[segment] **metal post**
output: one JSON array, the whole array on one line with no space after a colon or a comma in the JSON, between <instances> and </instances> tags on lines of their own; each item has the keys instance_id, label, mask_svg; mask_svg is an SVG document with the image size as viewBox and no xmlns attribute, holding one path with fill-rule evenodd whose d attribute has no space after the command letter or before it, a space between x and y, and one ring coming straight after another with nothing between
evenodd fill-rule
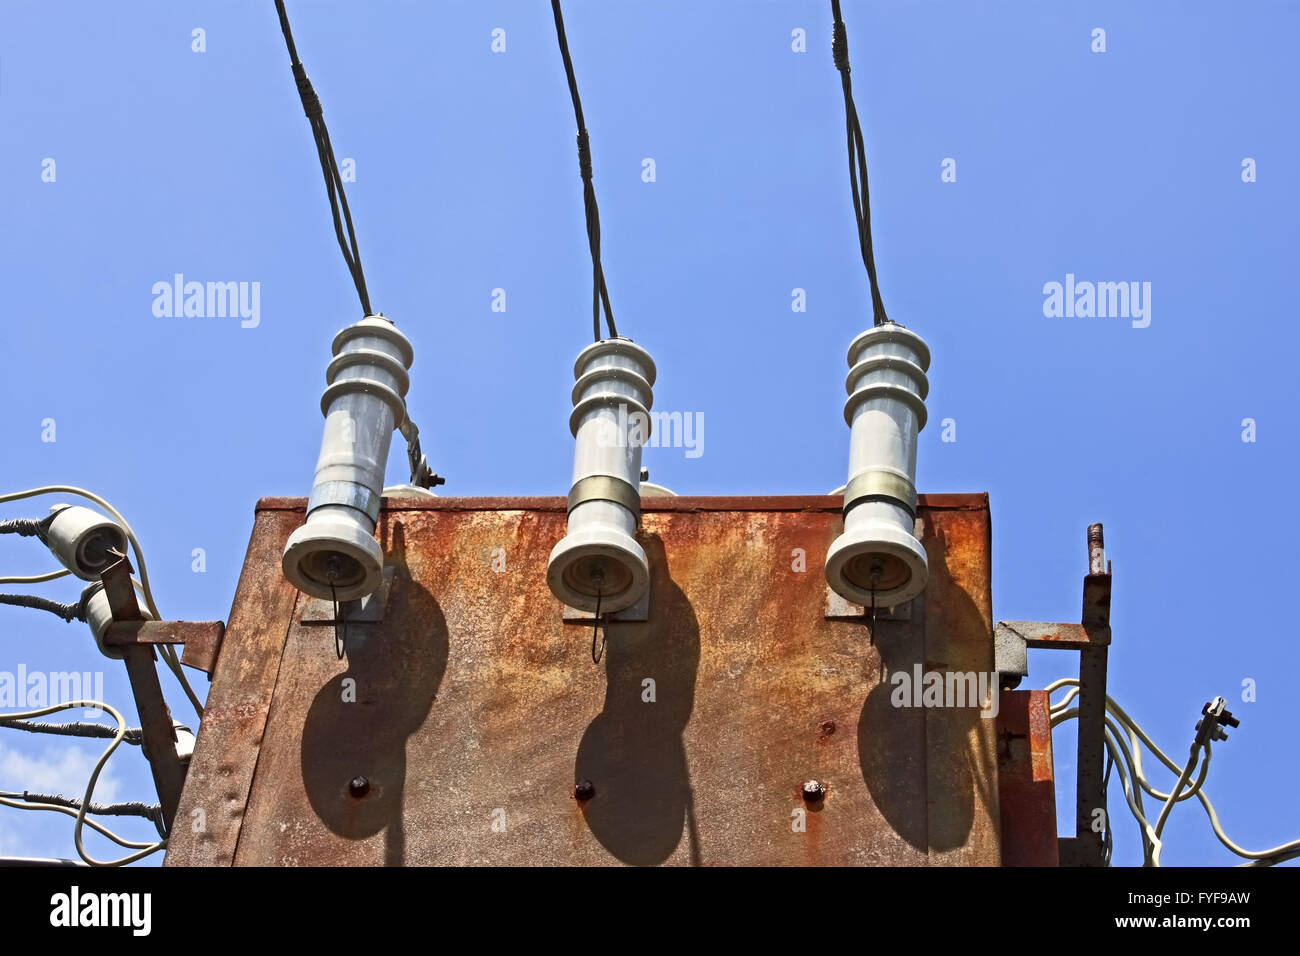
<instances>
[{"instance_id":1,"label":"metal post","mask_svg":"<svg viewBox=\"0 0 1300 956\"><path fill-rule=\"evenodd\" d=\"M1080 653L1079 672L1076 805L1076 835L1059 839L1059 859L1062 866L1100 866L1105 864L1104 833L1106 829L1104 772L1108 649L1111 640L1110 613L1112 579L1105 556L1102 524L1090 524L1087 533L1089 572L1084 578L1081 624L999 621L995 628L995 660L1002 688L1014 688L1028 673L1027 650L1037 648L1077 649Z\"/></svg>"},{"instance_id":2,"label":"metal post","mask_svg":"<svg viewBox=\"0 0 1300 956\"><path fill-rule=\"evenodd\" d=\"M149 762L162 809L165 827L170 830L178 805L186 768L177 750L177 741L172 718L165 701L155 667L156 656L152 646L136 644L122 647L123 657L131 684L143 735L142 751ZM132 570L127 557L123 556L101 574L105 592L109 600L114 621L143 621L130 578Z\"/></svg>"},{"instance_id":3,"label":"metal post","mask_svg":"<svg viewBox=\"0 0 1300 956\"><path fill-rule=\"evenodd\" d=\"M1102 523L1095 523L1088 526L1087 535L1090 574L1098 575L1106 573L1103 527Z\"/></svg>"},{"instance_id":4,"label":"metal post","mask_svg":"<svg viewBox=\"0 0 1300 956\"><path fill-rule=\"evenodd\" d=\"M1082 624L1089 633L1104 631L1108 640L1091 642L1080 650L1080 687L1078 711L1076 819L1077 860L1081 865L1104 865L1105 796L1104 775L1105 745L1104 739L1106 707L1111 577L1106 569L1102 523L1089 525L1087 536L1090 573L1084 578Z\"/></svg>"}]
</instances>

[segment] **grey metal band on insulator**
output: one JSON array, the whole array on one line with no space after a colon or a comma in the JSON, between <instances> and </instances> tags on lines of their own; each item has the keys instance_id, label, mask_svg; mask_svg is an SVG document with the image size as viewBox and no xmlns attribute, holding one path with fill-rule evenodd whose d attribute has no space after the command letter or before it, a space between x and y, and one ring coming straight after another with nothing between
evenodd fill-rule
<instances>
[{"instance_id":1,"label":"grey metal band on insulator","mask_svg":"<svg viewBox=\"0 0 1300 956\"><path fill-rule=\"evenodd\" d=\"M844 505L842 511L845 515L857 505L868 500L884 500L904 508L915 520L917 501L917 494L913 483L904 476L892 471L874 470L860 473L848 482L844 494Z\"/></svg>"},{"instance_id":2,"label":"grey metal band on insulator","mask_svg":"<svg viewBox=\"0 0 1300 956\"><path fill-rule=\"evenodd\" d=\"M314 484L305 510L308 515L317 508L326 505L341 505L349 507L366 514L372 523L377 522L382 503L382 496L374 494L366 485L350 481L327 481Z\"/></svg>"},{"instance_id":3,"label":"grey metal band on insulator","mask_svg":"<svg viewBox=\"0 0 1300 956\"><path fill-rule=\"evenodd\" d=\"M328 416L331 403L338 397L350 393L373 395L384 401L393 411L395 426L406 419L406 406L402 396L385 384L371 380L352 379L335 382L327 386L322 394L321 405L322 413Z\"/></svg>"},{"instance_id":4,"label":"grey metal band on insulator","mask_svg":"<svg viewBox=\"0 0 1300 956\"><path fill-rule=\"evenodd\" d=\"M928 418L924 401L912 390L902 385L881 383L860 387L850 395L844 407L844 416L846 423L852 427L854 413L858 405L867 400L874 398L894 399L906 403L917 415L917 431L923 430Z\"/></svg>"},{"instance_id":5,"label":"grey metal band on insulator","mask_svg":"<svg viewBox=\"0 0 1300 956\"><path fill-rule=\"evenodd\" d=\"M587 501L600 500L610 501L621 505L626 508L639 520L641 503L639 490L620 478L608 475L591 475L577 481L569 491L567 511L571 512L580 504Z\"/></svg>"}]
</instances>

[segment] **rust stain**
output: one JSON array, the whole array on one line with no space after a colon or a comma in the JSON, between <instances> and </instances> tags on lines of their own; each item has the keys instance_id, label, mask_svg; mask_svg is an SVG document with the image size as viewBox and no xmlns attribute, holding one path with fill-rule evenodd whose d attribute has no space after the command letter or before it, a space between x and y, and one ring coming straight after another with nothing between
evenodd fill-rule
<instances>
[{"instance_id":1,"label":"rust stain","mask_svg":"<svg viewBox=\"0 0 1300 956\"><path fill-rule=\"evenodd\" d=\"M998 783L1000 802L1003 864L1011 866L1059 866L1056 820L1055 785L1053 777L1049 701L1046 691L1002 691L997 721L999 735L1003 742L998 758Z\"/></svg>"},{"instance_id":2,"label":"rust stain","mask_svg":"<svg viewBox=\"0 0 1300 956\"><path fill-rule=\"evenodd\" d=\"M222 746L231 775L254 774L245 804L235 786L237 864L402 864L738 865L997 863L997 772L991 722L891 706L887 676L921 661L973 671L992 668L987 497L939 494L920 498L932 580L908 621L880 621L874 641L861 621L825 619L824 555L842 525L835 496L646 499L640 536L653 568L648 622L612 622L603 663L591 664L589 627L566 623L545 582L546 557L564 532L564 498L389 499L380 519L379 540L396 571L382 623L350 625L348 660L336 661L328 629L303 625L280 599L279 547L303 516L304 499L263 498L244 578L262 587L244 587L216 668L214 718L243 741ZM283 636L271 669L238 639L237 623L260 615ZM168 861L193 858L203 837L178 831ZM190 806L217 802L214 785L204 777L185 791ZM804 803L802 781L835 781L821 801ZM347 782L361 774L372 786L363 799L350 796ZM590 777L596 796L578 801L573 786ZM791 810L806 808L806 833L793 832Z\"/></svg>"}]
</instances>

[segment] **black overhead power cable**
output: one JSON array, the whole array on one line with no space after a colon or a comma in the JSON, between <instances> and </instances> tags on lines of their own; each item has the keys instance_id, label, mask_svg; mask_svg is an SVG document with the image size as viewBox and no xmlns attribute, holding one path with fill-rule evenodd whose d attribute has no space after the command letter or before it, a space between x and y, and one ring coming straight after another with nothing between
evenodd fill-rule
<instances>
[{"instance_id":1,"label":"black overhead power cable","mask_svg":"<svg viewBox=\"0 0 1300 956\"><path fill-rule=\"evenodd\" d=\"M577 140L580 175L583 182L584 205L587 230L593 266L593 329L595 340L600 341L600 311L602 303L610 337L618 336L611 308L600 256L600 235L599 212L593 184L590 144L570 54L559 0L552 0L552 7L558 41L574 108L577 130Z\"/></svg>"},{"instance_id":2,"label":"black overhead power cable","mask_svg":"<svg viewBox=\"0 0 1300 956\"><path fill-rule=\"evenodd\" d=\"M135 801L125 801L105 804L99 803L91 803L87 805L87 814L106 816L136 816L152 820L161 817L161 805ZM46 794L27 791L19 792L1 791L0 797L32 803L60 806L71 809L79 809L82 804L81 800L58 794Z\"/></svg>"},{"instance_id":3,"label":"black overhead power cable","mask_svg":"<svg viewBox=\"0 0 1300 956\"><path fill-rule=\"evenodd\" d=\"M33 595L0 594L0 604L18 606L47 611L55 614L67 622L74 620L85 620L85 608L82 602L65 604L41 597Z\"/></svg>"},{"instance_id":4,"label":"black overhead power cable","mask_svg":"<svg viewBox=\"0 0 1300 956\"><path fill-rule=\"evenodd\" d=\"M892 321L887 316L878 285L871 234L868 177L862 131L852 94L847 33L841 14L839 0L831 0L833 19L832 54L834 64L841 75L845 106L848 159L852 197L862 257L868 275L873 311L873 325L878 326Z\"/></svg>"},{"instance_id":5,"label":"black overhead power cable","mask_svg":"<svg viewBox=\"0 0 1300 956\"><path fill-rule=\"evenodd\" d=\"M167 840L167 833L161 805L144 803L139 801L130 801L107 804L91 803L86 805L86 813L103 816L132 816L145 818L151 821L162 839ZM37 809L48 809L52 807L62 807L72 810L79 810L83 804L81 800L64 796L60 794L45 794L28 791L19 792L0 791L0 798L28 803Z\"/></svg>"},{"instance_id":6,"label":"black overhead power cable","mask_svg":"<svg viewBox=\"0 0 1300 956\"><path fill-rule=\"evenodd\" d=\"M18 518L0 521L0 534L13 533L23 536L43 536L43 519Z\"/></svg>"},{"instance_id":7,"label":"black overhead power cable","mask_svg":"<svg viewBox=\"0 0 1300 956\"><path fill-rule=\"evenodd\" d=\"M92 722L41 722L0 715L0 728L16 729L34 733L42 733L63 736L109 739L116 737L117 729L106 725ZM126 728L122 742L132 745L141 745L143 741L142 728Z\"/></svg>"},{"instance_id":8,"label":"black overhead power cable","mask_svg":"<svg viewBox=\"0 0 1300 956\"><path fill-rule=\"evenodd\" d=\"M355 230L340 173L324 119L321 104L296 50L283 0L274 0L291 63L291 67L305 113L309 120L323 173L335 231L341 251L354 282L365 317L373 314L361 262ZM445 483L445 479L431 473L427 460L421 451L417 428L409 416L397 426L406 440L412 484L425 488Z\"/></svg>"},{"instance_id":9,"label":"black overhead power cable","mask_svg":"<svg viewBox=\"0 0 1300 956\"><path fill-rule=\"evenodd\" d=\"M299 58L293 38L283 0L274 0L291 62L291 67L305 113L309 120L325 180L335 231L343 256L354 281L364 315L372 314L355 232L341 177L324 119L321 104ZM343 229L346 221L346 237Z\"/></svg>"}]
</instances>

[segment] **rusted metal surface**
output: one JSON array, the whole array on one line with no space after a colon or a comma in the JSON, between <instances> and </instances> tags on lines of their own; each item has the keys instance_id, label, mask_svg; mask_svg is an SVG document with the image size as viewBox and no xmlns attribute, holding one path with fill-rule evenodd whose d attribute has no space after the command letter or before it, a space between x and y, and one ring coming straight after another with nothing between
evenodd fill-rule
<instances>
[{"instance_id":1,"label":"rusted metal surface","mask_svg":"<svg viewBox=\"0 0 1300 956\"><path fill-rule=\"evenodd\" d=\"M224 622L217 621L199 622L177 621L129 621L115 620L107 629L104 636L104 643L109 646L154 645L159 644L184 645L185 651L180 660L189 666L206 671L211 677L211 667L225 630Z\"/></svg>"},{"instance_id":2,"label":"rusted metal surface","mask_svg":"<svg viewBox=\"0 0 1300 956\"><path fill-rule=\"evenodd\" d=\"M225 624L221 622L204 622L215 626L196 626L192 632L188 633L180 659L183 665L203 671L210 680L214 672L221 646L225 636Z\"/></svg>"},{"instance_id":3,"label":"rusted metal surface","mask_svg":"<svg viewBox=\"0 0 1300 956\"><path fill-rule=\"evenodd\" d=\"M1089 575L1102 575L1108 573L1105 559L1104 538L1104 531L1102 523L1094 523L1088 526L1087 534L1089 558Z\"/></svg>"},{"instance_id":4,"label":"rusted metal surface","mask_svg":"<svg viewBox=\"0 0 1300 956\"><path fill-rule=\"evenodd\" d=\"M1096 574L1090 574L1085 577L1083 591L1083 603L1081 619L1082 625L1092 631L1104 631L1108 641L1109 637L1111 590L1111 572Z\"/></svg>"},{"instance_id":5,"label":"rusted metal surface","mask_svg":"<svg viewBox=\"0 0 1300 956\"><path fill-rule=\"evenodd\" d=\"M918 615L925 638L925 669L932 672L985 674L996 685L992 640L991 579L991 524L987 510L921 511L930 577L924 597L913 602L913 615ZM974 707L926 708L927 793L947 798L929 802L928 826L931 861L955 865L998 864L997 852L996 721Z\"/></svg>"},{"instance_id":6,"label":"rusted metal surface","mask_svg":"<svg viewBox=\"0 0 1300 956\"><path fill-rule=\"evenodd\" d=\"M149 763L162 810L164 823L169 829L175 817L187 769L177 750L177 742L173 721L165 700L155 666L157 654L149 643L132 643L121 648L142 730L141 750ZM132 569L128 560L123 557L103 572L101 577L114 621L125 622L121 625L112 625L106 635L116 626L130 627L142 617L131 580Z\"/></svg>"},{"instance_id":7,"label":"rusted metal surface","mask_svg":"<svg viewBox=\"0 0 1300 956\"><path fill-rule=\"evenodd\" d=\"M1058 866L1058 851L1055 790L1048 694L1044 691L1004 691L1000 696L998 720L998 786L1000 805L1002 864L1008 866Z\"/></svg>"},{"instance_id":8,"label":"rusted metal surface","mask_svg":"<svg viewBox=\"0 0 1300 956\"><path fill-rule=\"evenodd\" d=\"M1098 522L1087 527L1089 573L1084 577L1081 624L1010 621L998 622L994 634L997 667L1004 687L1015 687L1027 673L1027 648L1050 648L1076 650L1080 653L1079 678L1075 836L1059 839L1059 859L1062 866L1104 866L1104 849L1098 828L1099 812L1105 810L1104 751L1108 649L1111 642L1110 613L1112 577L1105 557L1103 527Z\"/></svg>"},{"instance_id":9,"label":"rusted metal surface","mask_svg":"<svg viewBox=\"0 0 1300 956\"><path fill-rule=\"evenodd\" d=\"M1101 866L1105 863L1103 837L1098 827L1098 810L1104 813L1106 804L1104 776L1106 696L1107 692L1108 648L1110 637L1111 576L1105 557L1103 527L1099 522L1088 527L1087 537L1090 571L1084 578L1081 622L1091 636L1104 634L1105 640L1096 639L1080 649L1080 691L1078 699L1076 825L1075 839L1071 849L1072 863L1088 866Z\"/></svg>"},{"instance_id":10,"label":"rusted metal surface","mask_svg":"<svg viewBox=\"0 0 1300 956\"><path fill-rule=\"evenodd\" d=\"M164 644L215 643L224 631L224 622L152 621L127 621L115 620L105 632L104 643L111 646L149 645Z\"/></svg>"},{"instance_id":11,"label":"rusted metal surface","mask_svg":"<svg viewBox=\"0 0 1300 956\"><path fill-rule=\"evenodd\" d=\"M347 660L335 659L331 630L302 623L303 604L280 575L279 550L303 517L303 499L262 500L180 812L206 809L207 831L177 826L166 862L262 864L998 864L997 728L975 708L895 707L889 675L914 670L992 671L988 499L982 495L943 495L919 499L932 578L908 620L879 620L873 636L862 620L826 620L822 560L841 523L837 497L645 499L640 537L653 568L649 620L611 622L603 663L592 665L588 629L568 624L545 582L546 555L564 532L565 499L389 499L379 521L380 540L394 573L383 622L348 622ZM815 779L823 792L806 801L804 785Z\"/></svg>"},{"instance_id":12,"label":"rusted metal surface","mask_svg":"<svg viewBox=\"0 0 1300 956\"><path fill-rule=\"evenodd\" d=\"M211 678L220 645L224 635L225 623L220 621L198 622L176 621L135 621L115 620L104 634L104 643L109 646L123 646L163 644L184 645L180 660L184 665L203 671Z\"/></svg>"},{"instance_id":13,"label":"rusted metal surface","mask_svg":"<svg viewBox=\"0 0 1300 956\"><path fill-rule=\"evenodd\" d=\"M996 626L997 631L1019 640L1028 648L1056 648L1072 650L1081 650L1091 647L1109 645L1111 636L1108 628L1088 628L1081 624L1014 621L999 621Z\"/></svg>"},{"instance_id":14,"label":"rusted metal surface","mask_svg":"<svg viewBox=\"0 0 1300 956\"><path fill-rule=\"evenodd\" d=\"M258 512L232 607L179 806L180 824L171 832L164 865L230 865L234 860L290 620L298 594L279 571L280 553L291 530L302 522L302 515L279 511Z\"/></svg>"}]
</instances>

